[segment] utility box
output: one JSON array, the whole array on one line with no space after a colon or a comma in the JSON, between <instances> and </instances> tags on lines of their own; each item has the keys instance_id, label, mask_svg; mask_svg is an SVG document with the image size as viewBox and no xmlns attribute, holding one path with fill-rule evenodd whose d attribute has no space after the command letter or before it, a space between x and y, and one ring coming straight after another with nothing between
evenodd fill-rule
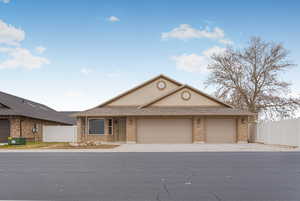
<instances>
[{"instance_id":1,"label":"utility box","mask_svg":"<svg viewBox=\"0 0 300 201\"><path fill-rule=\"evenodd\" d=\"M15 138L9 137L8 140L8 144L11 145L26 145L26 138Z\"/></svg>"}]
</instances>

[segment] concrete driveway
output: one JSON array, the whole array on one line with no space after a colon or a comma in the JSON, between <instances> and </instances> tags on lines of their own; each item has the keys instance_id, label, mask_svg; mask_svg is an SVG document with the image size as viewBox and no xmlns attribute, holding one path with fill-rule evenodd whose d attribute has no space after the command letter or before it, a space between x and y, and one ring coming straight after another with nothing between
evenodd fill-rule
<instances>
[{"instance_id":1,"label":"concrete driveway","mask_svg":"<svg viewBox=\"0 0 300 201\"><path fill-rule=\"evenodd\" d=\"M299 148L295 148L286 146L273 145L269 145L253 143L247 144L124 144L114 150L118 152L249 152L256 151L254 152L261 151L299 151Z\"/></svg>"}]
</instances>

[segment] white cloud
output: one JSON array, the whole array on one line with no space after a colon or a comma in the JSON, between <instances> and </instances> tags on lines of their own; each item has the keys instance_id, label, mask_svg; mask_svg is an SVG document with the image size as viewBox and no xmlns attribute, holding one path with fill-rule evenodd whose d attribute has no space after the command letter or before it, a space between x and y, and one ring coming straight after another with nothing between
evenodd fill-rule
<instances>
[{"instance_id":1,"label":"white cloud","mask_svg":"<svg viewBox=\"0 0 300 201\"><path fill-rule=\"evenodd\" d=\"M170 58L176 62L176 67L181 70L183 70L189 72L199 72L203 73L208 72L207 66L211 61L211 56L215 54L220 54L224 53L225 49L226 48L221 48L217 46L212 47L202 52L202 55L193 54L187 55L189 54L178 55L180 56L174 56Z\"/></svg>"},{"instance_id":2,"label":"white cloud","mask_svg":"<svg viewBox=\"0 0 300 201\"><path fill-rule=\"evenodd\" d=\"M25 39L25 32L21 29L19 29L11 25L5 23L4 21L0 20L0 44L13 45L19 45L19 43Z\"/></svg>"},{"instance_id":3,"label":"white cloud","mask_svg":"<svg viewBox=\"0 0 300 201\"><path fill-rule=\"evenodd\" d=\"M46 50L46 48L42 46L37 46L35 49L36 52L40 54L43 54Z\"/></svg>"},{"instance_id":4,"label":"white cloud","mask_svg":"<svg viewBox=\"0 0 300 201\"><path fill-rule=\"evenodd\" d=\"M31 69L35 69L39 68L43 65L46 64L50 64L50 62L47 58L32 55L30 51L26 49L18 47L16 48L0 48L0 53L1 53L5 54L8 58L2 62L0 62L0 69L13 69L18 68Z\"/></svg>"},{"instance_id":5,"label":"white cloud","mask_svg":"<svg viewBox=\"0 0 300 201\"><path fill-rule=\"evenodd\" d=\"M43 64L50 64L50 62L47 58L35 56L26 48L22 48L20 43L25 39L25 32L21 29L16 28L12 25L6 24L4 21L0 20L0 46L0 52L1 56L0 65L0 69L15 69L15 68L34 69L40 68ZM45 52L46 48L40 46L35 49L39 53ZM10 1L4 1L7 3Z\"/></svg>"},{"instance_id":6,"label":"white cloud","mask_svg":"<svg viewBox=\"0 0 300 201\"><path fill-rule=\"evenodd\" d=\"M5 3L5 4L10 3L11 0L0 0L0 2Z\"/></svg>"},{"instance_id":7,"label":"white cloud","mask_svg":"<svg viewBox=\"0 0 300 201\"><path fill-rule=\"evenodd\" d=\"M192 27L191 25L187 24L182 24L178 26L180 27L175 28L169 32L166 32L161 34L161 38L165 39L170 38L184 39L199 38L211 38L216 39L225 37L224 36L224 31L221 29L217 27L210 31L206 29L198 30Z\"/></svg>"},{"instance_id":8,"label":"white cloud","mask_svg":"<svg viewBox=\"0 0 300 201\"><path fill-rule=\"evenodd\" d=\"M117 17L115 16L111 16L107 18L109 20L107 21L113 22L117 22L121 20Z\"/></svg>"},{"instance_id":9,"label":"white cloud","mask_svg":"<svg viewBox=\"0 0 300 201\"><path fill-rule=\"evenodd\" d=\"M180 25L169 32L165 32L161 34L161 38L164 39L172 38L184 40L196 38L200 38L217 39L220 43L227 44L232 43L230 40L225 38L225 34L223 29L216 27L212 30L207 29L209 28L201 29L196 29L191 26L192 25L186 24L182 24Z\"/></svg>"},{"instance_id":10,"label":"white cloud","mask_svg":"<svg viewBox=\"0 0 300 201\"><path fill-rule=\"evenodd\" d=\"M92 69L88 68L82 68L80 71L82 74L87 75L91 73L92 71Z\"/></svg>"}]
</instances>

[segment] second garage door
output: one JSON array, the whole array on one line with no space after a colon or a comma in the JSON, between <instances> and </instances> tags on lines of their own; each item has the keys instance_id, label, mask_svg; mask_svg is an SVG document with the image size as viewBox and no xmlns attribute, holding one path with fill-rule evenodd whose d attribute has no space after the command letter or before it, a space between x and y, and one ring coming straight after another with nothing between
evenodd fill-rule
<instances>
[{"instance_id":1,"label":"second garage door","mask_svg":"<svg viewBox=\"0 0 300 201\"><path fill-rule=\"evenodd\" d=\"M207 119L206 126L207 130L206 137L206 142L209 143L235 143L236 141L236 120L234 119Z\"/></svg>"},{"instance_id":2,"label":"second garage door","mask_svg":"<svg viewBox=\"0 0 300 201\"><path fill-rule=\"evenodd\" d=\"M160 144L167 143L171 144L172 143L176 144L181 143L192 143L192 123L190 119L138 119L137 124L137 143L153 143Z\"/></svg>"}]
</instances>

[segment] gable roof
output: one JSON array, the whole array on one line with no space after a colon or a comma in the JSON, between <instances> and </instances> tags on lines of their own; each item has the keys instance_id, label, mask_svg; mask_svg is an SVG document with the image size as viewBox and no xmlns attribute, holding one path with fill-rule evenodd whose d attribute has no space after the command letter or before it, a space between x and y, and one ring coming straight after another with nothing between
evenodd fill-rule
<instances>
[{"instance_id":1,"label":"gable roof","mask_svg":"<svg viewBox=\"0 0 300 201\"><path fill-rule=\"evenodd\" d=\"M162 74L161 74L157 76L131 89L122 93L119 95L95 107L96 108L101 107L119 99L125 96L130 93L134 92L134 91L143 87L152 82L161 78L162 78L171 82L179 86L183 85L182 84Z\"/></svg>"},{"instance_id":2,"label":"gable roof","mask_svg":"<svg viewBox=\"0 0 300 201\"><path fill-rule=\"evenodd\" d=\"M163 75L159 75L126 92L110 100L105 102L98 106L78 113L71 115L81 117L94 116L103 116L107 117L116 116L178 116L201 115L220 115L231 116L229 115L238 116L246 116L253 115L253 113L236 109L232 106L224 102L201 91L188 85L184 85L169 78ZM176 88L166 92L162 95L156 98L155 98L144 104L139 106L115 106L105 105L122 97L131 92L138 89L160 78L162 78L170 80L178 86ZM158 107L147 107L165 98L174 94L184 88L187 88L192 91L226 107L214 106L194 106L184 107L180 106Z\"/></svg>"},{"instance_id":3,"label":"gable roof","mask_svg":"<svg viewBox=\"0 0 300 201\"><path fill-rule=\"evenodd\" d=\"M5 106L4 107L0 107L0 116L9 116L13 115L18 116L23 116L38 119L56 122L58 123L69 124L73 124L73 122L72 118L68 116L58 112L51 108L45 105L38 103L22 98L2 92L0 92L0 104Z\"/></svg>"},{"instance_id":4,"label":"gable roof","mask_svg":"<svg viewBox=\"0 0 300 201\"><path fill-rule=\"evenodd\" d=\"M197 89L185 84L175 89L170 91L163 95L152 100L145 104L140 106L139 108L144 108L149 106L173 94L174 94L182 89L187 88L213 101L230 108L232 108L234 107L220 100L205 93Z\"/></svg>"}]
</instances>

